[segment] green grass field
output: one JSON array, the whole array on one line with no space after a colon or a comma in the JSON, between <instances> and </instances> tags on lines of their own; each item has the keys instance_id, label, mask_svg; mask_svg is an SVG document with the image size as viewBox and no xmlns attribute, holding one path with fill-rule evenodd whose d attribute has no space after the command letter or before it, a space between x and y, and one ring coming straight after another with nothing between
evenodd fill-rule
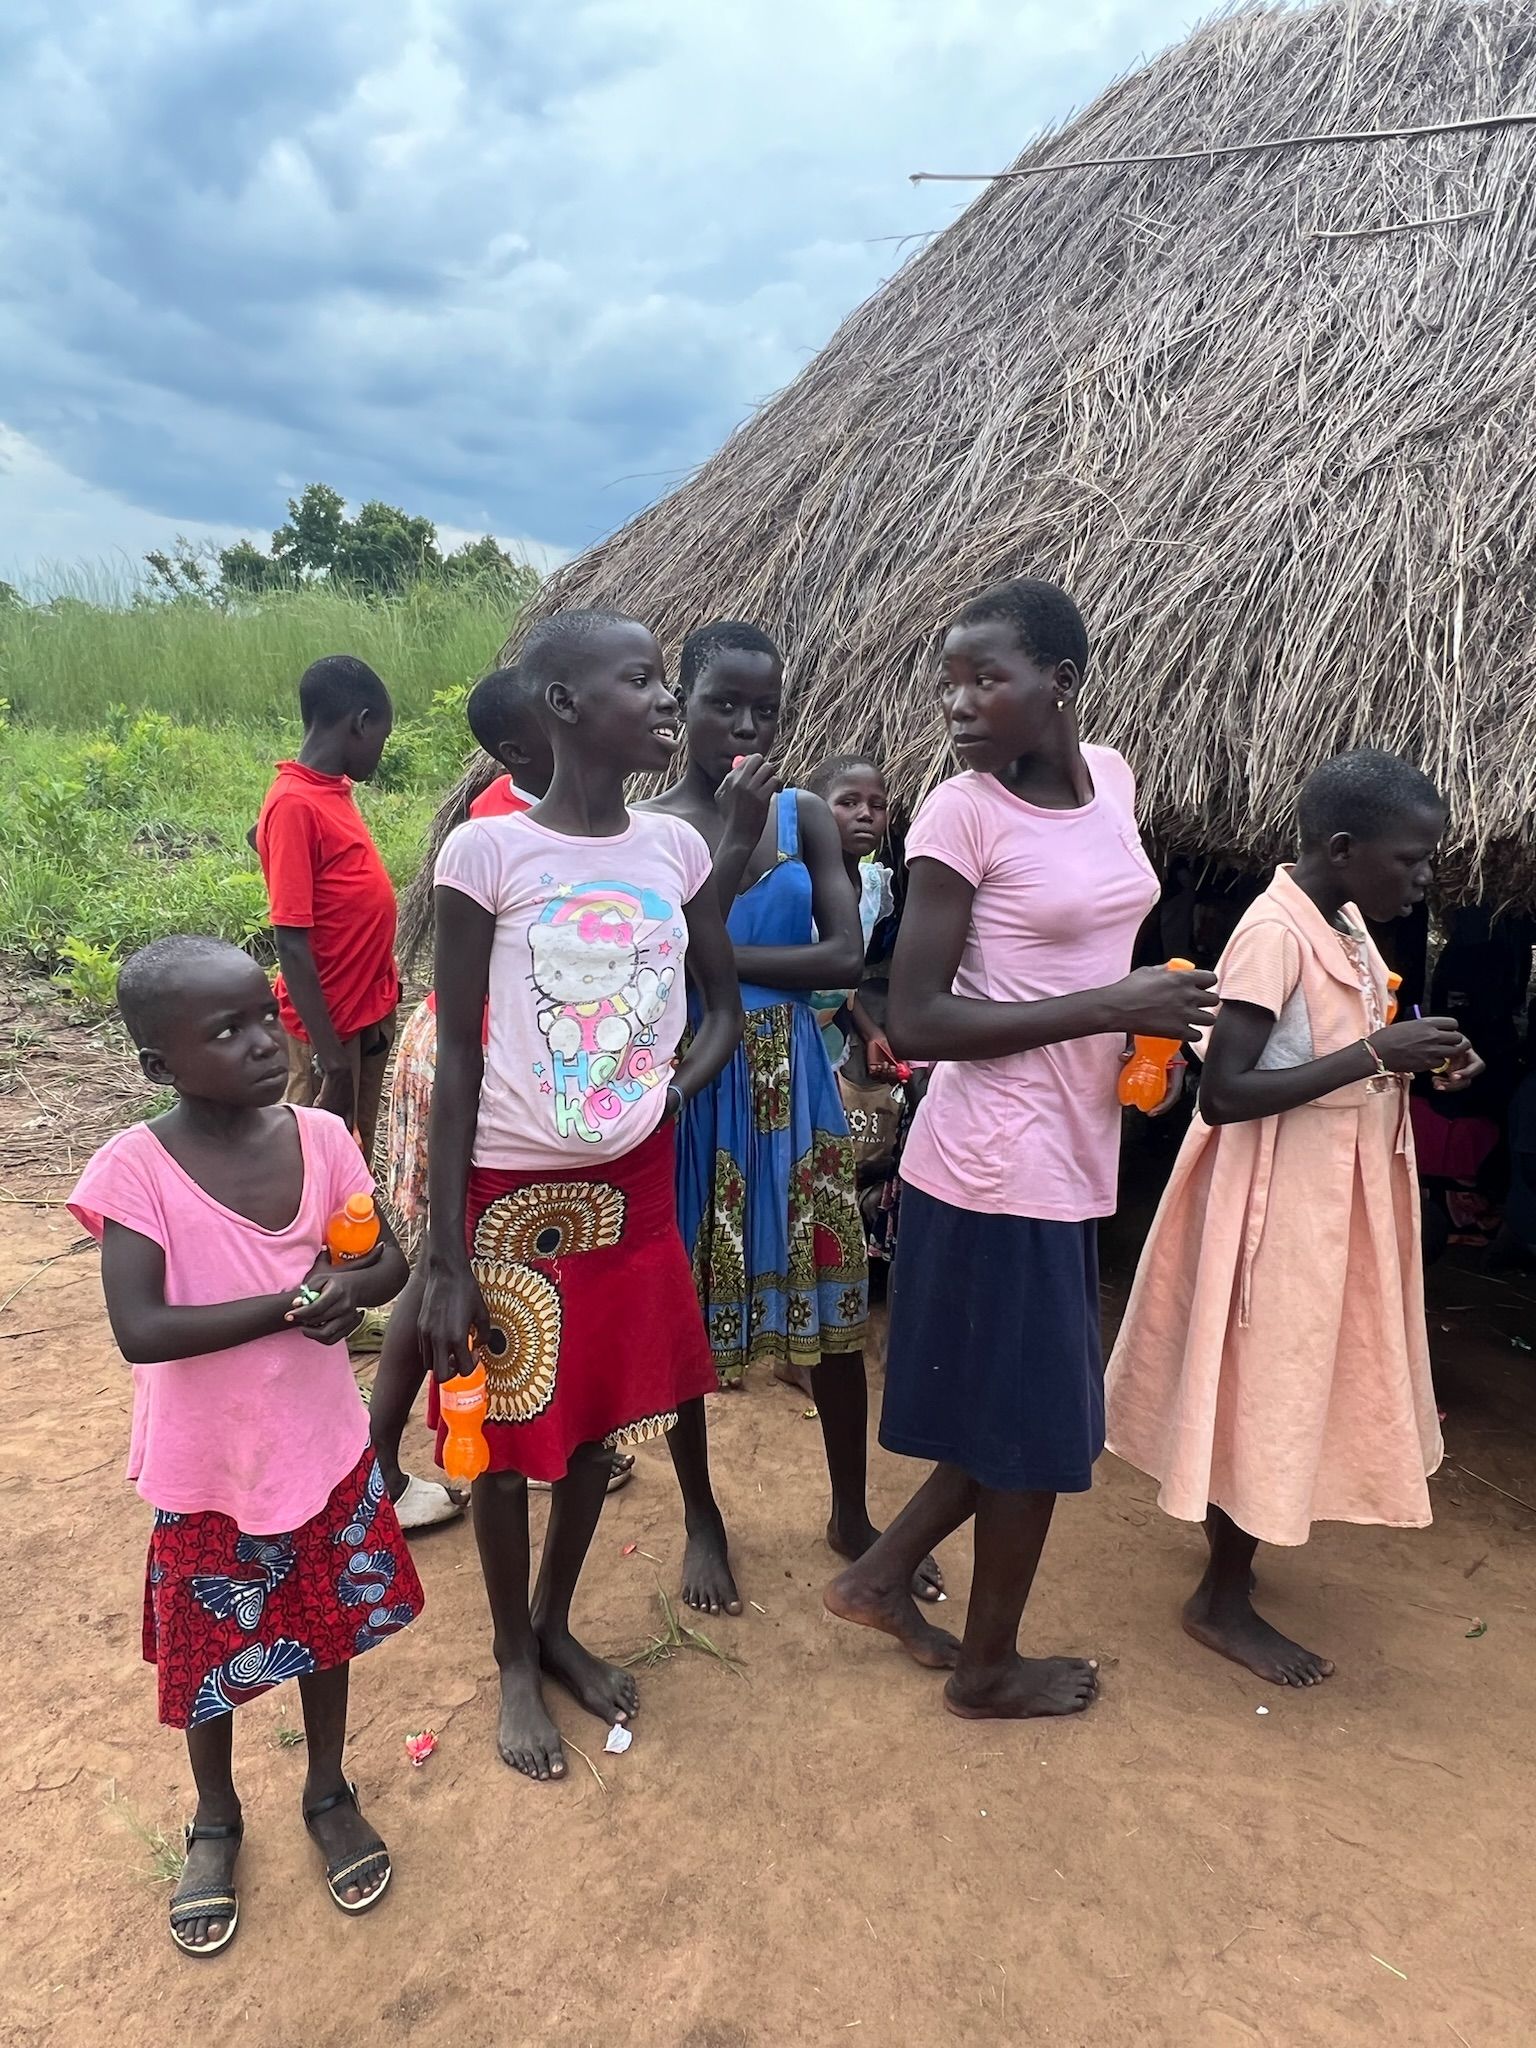
<instances>
[{"instance_id":1,"label":"green grass field","mask_svg":"<svg viewBox=\"0 0 1536 2048\"><path fill-rule=\"evenodd\" d=\"M232 613L186 604L0 612L0 952L22 957L93 1011L110 1008L117 963L135 947L177 930L216 933L264 952L265 900L258 865L246 841L276 761L298 748L295 682L308 662L327 652L356 652L378 669L395 696L398 720L377 781L361 794L362 804L397 886L420 864L429 820L471 748L462 705L473 678L493 665L512 620L493 587L458 591L422 590L400 600L373 603L314 589Z\"/></svg>"}]
</instances>

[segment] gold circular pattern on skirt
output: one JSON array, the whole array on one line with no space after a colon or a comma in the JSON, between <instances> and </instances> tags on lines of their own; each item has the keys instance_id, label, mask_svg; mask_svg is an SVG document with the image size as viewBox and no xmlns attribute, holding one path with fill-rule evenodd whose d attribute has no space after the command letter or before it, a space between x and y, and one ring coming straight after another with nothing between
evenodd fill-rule
<instances>
[{"instance_id":1,"label":"gold circular pattern on skirt","mask_svg":"<svg viewBox=\"0 0 1536 2048\"><path fill-rule=\"evenodd\" d=\"M618 1189L603 1183L579 1181L552 1183L534 1183L496 1198L481 1215L474 1234L474 1257L516 1263L554 1260L576 1253L615 1246L621 1239L625 1215L625 1197Z\"/></svg>"},{"instance_id":2,"label":"gold circular pattern on skirt","mask_svg":"<svg viewBox=\"0 0 1536 2048\"><path fill-rule=\"evenodd\" d=\"M546 1410L555 1395L562 1317L559 1292L549 1279L526 1266L503 1261L475 1259L474 1268L489 1315L490 1327L482 1337L487 1380L487 1421L506 1423L529 1422Z\"/></svg>"}]
</instances>

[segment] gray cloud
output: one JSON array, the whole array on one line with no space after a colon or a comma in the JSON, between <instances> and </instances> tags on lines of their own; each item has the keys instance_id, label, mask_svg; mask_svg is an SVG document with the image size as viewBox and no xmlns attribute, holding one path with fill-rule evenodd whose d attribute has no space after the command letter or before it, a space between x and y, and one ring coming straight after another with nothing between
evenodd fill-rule
<instances>
[{"instance_id":1,"label":"gray cloud","mask_svg":"<svg viewBox=\"0 0 1536 2048\"><path fill-rule=\"evenodd\" d=\"M22 480L48 475L55 510L76 481L79 537L108 501L113 545L138 509L151 542L169 520L188 530L269 528L289 491L320 476L355 498L381 494L450 524L578 547L619 522L702 459L746 412L789 377L900 257L894 238L942 225L965 197L907 185L913 167L989 168L1185 24L1186 6L1097 0L1071 15L1044 0L776 0L723 9L715 0L572 0L541 10L485 0L126 0L118 7L13 0L0 29L0 417L30 454L0 469L0 566L37 559Z\"/></svg>"}]
</instances>

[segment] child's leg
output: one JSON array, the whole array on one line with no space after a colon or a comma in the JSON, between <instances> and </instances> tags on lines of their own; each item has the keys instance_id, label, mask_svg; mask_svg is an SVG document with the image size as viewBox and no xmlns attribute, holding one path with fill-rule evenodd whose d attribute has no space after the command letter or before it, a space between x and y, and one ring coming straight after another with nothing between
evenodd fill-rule
<instances>
[{"instance_id":1,"label":"child's leg","mask_svg":"<svg viewBox=\"0 0 1536 2048\"><path fill-rule=\"evenodd\" d=\"M518 1473L508 1471L482 1474L472 1488L473 1521L494 1631L493 1648L500 1675L499 1753L506 1764L539 1781L565 1776L566 1763L559 1733L545 1708L540 1681L539 1647L530 1619L528 1597L530 1560L526 1480Z\"/></svg>"},{"instance_id":2,"label":"child's leg","mask_svg":"<svg viewBox=\"0 0 1536 2048\"><path fill-rule=\"evenodd\" d=\"M704 1396L682 1404L678 1422L666 1437L684 1503L686 1543L680 1593L685 1605L702 1612L740 1614L742 1603L730 1569L727 1531L711 1485Z\"/></svg>"},{"instance_id":3,"label":"child's leg","mask_svg":"<svg viewBox=\"0 0 1536 2048\"><path fill-rule=\"evenodd\" d=\"M209 1826L237 1826L243 1815L232 1777L233 1713L227 1713L186 1731L189 1759L198 1796L194 1823ZM197 1894L230 1892L241 1841L236 1837L194 1841L188 1850L185 1866L172 1900ZM226 1932L228 1921L209 1917L184 1924L178 1931L187 1945L196 1948L215 1945Z\"/></svg>"},{"instance_id":4,"label":"child's leg","mask_svg":"<svg viewBox=\"0 0 1536 2048\"><path fill-rule=\"evenodd\" d=\"M307 1739L308 1765L302 1802L305 1812L348 1790L343 1768L349 1688L350 1665L345 1663L298 1679ZM319 1814L308 1824L330 1865L362 1859L384 1847L378 1833L363 1817L349 1795ZM380 1867L341 1884L341 1897L353 1905L383 1884L386 1871Z\"/></svg>"},{"instance_id":5,"label":"child's leg","mask_svg":"<svg viewBox=\"0 0 1536 2048\"><path fill-rule=\"evenodd\" d=\"M392 1502L399 1508L411 1482L399 1463L402 1435L429 1367L419 1339L418 1320L425 1283L425 1266L417 1265L387 1322L370 1400L370 1439ZM407 1533L452 1519L462 1511L462 1502L438 1481L418 1480L399 1520Z\"/></svg>"},{"instance_id":6,"label":"child's leg","mask_svg":"<svg viewBox=\"0 0 1536 2048\"><path fill-rule=\"evenodd\" d=\"M1257 1615L1250 1600L1253 1586L1252 1565L1258 1541L1239 1528L1221 1509L1211 1506L1205 1527L1210 1547L1210 1562L1197 1590L1185 1607L1182 1625L1193 1638L1275 1684L1301 1686L1316 1685L1334 1672L1332 1662L1286 1638Z\"/></svg>"},{"instance_id":7,"label":"child's leg","mask_svg":"<svg viewBox=\"0 0 1536 2048\"><path fill-rule=\"evenodd\" d=\"M832 1582L823 1597L828 1610L839 1617L893 1635L916 1661L930 1669L953 1668L961 1652L955 1636L926 1622L912 1597L913 1579L926 1555L974 1513L978 1492L977 1484L955 1465L937 1465L885 1531L858 1560Z\"/></svg>"},{"instance_id":8,"label":"child's leg","mask_svg":"<svg viewBox=\"0 0 1536 2048\"><path fill-rule=\"evenodd\" d=\"M975 1506L975 1558L970 1602L959 1664L944 1689L950 1710L969 1718L1019 1718L1076 1713L1086 1708L1097 1694L1097 1667L1089 1661L1067 1657L1024 1659L1017 1652L1018 1630L1053 1515L1056 1495L1048 1492L1004 1492L980 1486Z\"/></svg>"},{"instance_id":9,"label":"child's leg","mask_svg":"<svg viewBox=\"0 0 1536 2048\"><path fill-rule=\"evenodd\" d=\"M577 1701L606 1725L628 1720L637 1709L637 1688L631 1674L594 1656L570 1632L570 1606L600 1515L612 1466L612 1453L600 1442L580 1446L572 1455L567 1476L555 1484L532 1614L543 1669L565 1686Z\"/></svg>"},{"instance_id":10,"label":"child's leg","mask_svg":"<svg viewBox=\"0 0 1536 2048\"><path fill-rule=\"evenodd\" d=\"M821 1426L832 1495L832 1510L826 1538L835 1555L857 1561L876 1540L878 1533L869 1517L867 1505L867 1460L868 1394L863 1352L823 1357L811 1373L811 1388ZM935 1601L942 1590L942 1574L931 1554L920 1559L913 1576L912 1589L921 1599Z\"/></svg>"}]
</instances>

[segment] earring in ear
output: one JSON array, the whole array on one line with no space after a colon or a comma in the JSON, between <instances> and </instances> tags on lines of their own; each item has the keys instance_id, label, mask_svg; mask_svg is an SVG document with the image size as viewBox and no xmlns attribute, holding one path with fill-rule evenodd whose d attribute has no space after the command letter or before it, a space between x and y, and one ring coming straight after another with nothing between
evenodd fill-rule
<instances>
[{"instance_id":1,"label":"earring in ear","mask_svg":"<svg viewBox=\"0 0 1536 2048\"><path fill-rule=\"evenodd\" d=\"M1056 707L1059 712L1064 711L1066 704L1066 699L1062 696L1058 696L1056 703Z\"/></svg>"}]
</instances>

